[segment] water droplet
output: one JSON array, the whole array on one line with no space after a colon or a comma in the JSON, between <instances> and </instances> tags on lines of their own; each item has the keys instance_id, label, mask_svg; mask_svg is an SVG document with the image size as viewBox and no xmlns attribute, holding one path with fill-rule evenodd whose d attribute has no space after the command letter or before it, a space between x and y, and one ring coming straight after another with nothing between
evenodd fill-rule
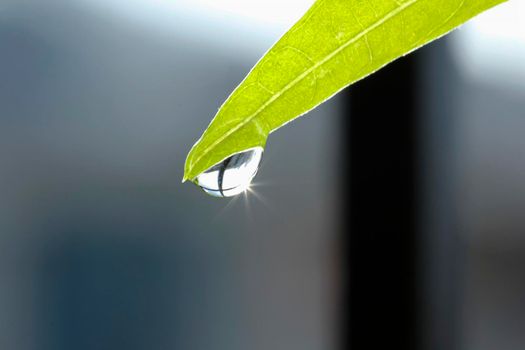
<instances>
[{"instance_id":1,"label":"water droplet","mask_svg":"<svg viewBox=\"0 0 525 350\"><path fill-rule=\"evenodd\" d=\"M207 193L212 196L219 197L229 197L234 196L243 192L248 188L253 178L257 173L262 157L263 149L259 147L247 151L236 154L217 164L201 174L196 178L195 183L203 189Z\"/></svg>"}]
</instances>

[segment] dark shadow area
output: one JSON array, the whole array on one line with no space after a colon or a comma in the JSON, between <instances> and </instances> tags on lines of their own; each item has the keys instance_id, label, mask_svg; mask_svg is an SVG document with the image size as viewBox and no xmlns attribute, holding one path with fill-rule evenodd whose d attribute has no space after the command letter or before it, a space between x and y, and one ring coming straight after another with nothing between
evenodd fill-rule
<instances>
[{"instance_id":1,"label":"dark shadow area","mask_svg":"<svg viewBox=\"0 0 525 350\"><path fill-rule=\"evenodd\" d=\"M396 61L384 69L353 86L347 93L349 100L348 115L345 119L347 140L349 185L347 189L347 263L348 273L347 295L347 341L349 349L376 349L393 347L410 350L416 348L417 330L416 265L419 242L419 236L416 231L419 206L417 202L418 180L418 132L420 120L417 104L421 97L419 70L422 55L416 54Z\"/></svg>"}]
</instances>

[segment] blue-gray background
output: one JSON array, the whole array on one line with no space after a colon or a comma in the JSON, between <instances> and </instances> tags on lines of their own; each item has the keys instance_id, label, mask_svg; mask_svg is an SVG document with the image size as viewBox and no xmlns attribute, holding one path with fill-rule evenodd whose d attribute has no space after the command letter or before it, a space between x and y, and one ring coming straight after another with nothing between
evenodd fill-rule
<instances>
[{"instance_id":1,"label":"blue-gray background","mask_svg":"<svg viewBox=\"0 0 525 350\"><path fill-rule=\"evenodd\" d=\"M169 28L160 28L127 18L93 1L17 1L0 2L0 349L266 349L281 344L291 349L317 349L329 347L333 327L330 309L335 260L332 241L337 223L333 187L335 143L330 138L336 121L335 104L325 106L312 117L275 136L265 153L264 166L254 187L261 197L237 198L234 203L209 197L192 185L181 183L185 156L220 105L270 42L252 45L248 34L238 44L236 32L223 33L233 52L214 40L192 33L209 22L192 23L175 9Z\"/></svg>"},{"instance_id":2,"label":"blue-gray background","mask_svg":"<svg viewBox=\"0 0 525 350\"><path fill-rule=\"evenodd\" d=\"M338 97L297 122L272 135L254 189L259 194L228 201L209 198L189 184L180 184L185 154L230 92L283 28L268 29L264 23L236 22L233 14L200 15L187 4L149 12L147 2L100 1L36 0L1 0L0 5L0 349L333 349L336 342L339 268L337 242L341 212L338 187L341 183L339 126L342 97ZM519 81L523 65L502 84L483 71L479 81L459 63L457 46L440 43L428 51L432 58L424 73L430 83L424 101L424 129L426 212L424 223L429 323L435 336L451 311L457 321L457 346L462 349L522 349L525 343L522 327L525 321L525 217L525 90ZM460 244L462 260L447 263L447 252ZM432 300L454 300L442 308ZM460 43L461 32L451 35Z\"/></svg>"}]
</instances>

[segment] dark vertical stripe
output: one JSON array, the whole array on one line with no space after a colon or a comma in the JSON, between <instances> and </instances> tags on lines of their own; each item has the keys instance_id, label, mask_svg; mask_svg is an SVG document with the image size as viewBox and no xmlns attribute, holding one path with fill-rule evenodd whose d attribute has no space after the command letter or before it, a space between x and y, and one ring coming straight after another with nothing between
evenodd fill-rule
<instances>
[{"instance_id":1,"label":"dark vertical stripe","mask_svg":"<svg viewBox=\"0 0 525 350\"><path fill-rule=\"evenodd\" d=\"M224 197L224 190L223 185L224 175L231 161L234 156L232 156L223 161L219 170L218 179L218 185L220 194Z\"/></svg>"},{"instance_id":2,"label":"dark vertical stripe","mask_svg":"<svg viewBox=\"0 0 525 350\"><path fill-rule=\"evenodd\" d=\"M344 324L345 344L351 349L361 350L378 349L415 349L417 340L416 294L416 270L415 265L417 257L416 227L417 209L416 201L417 141L418 118L416 104L418 98L418 55L414 54L397 61L375 74L354 85L349 91L349 107L346 112L343 138L349 151L345 173L348 177L346 240L346 261L348 269L346 291L347 298L346 317Z\"/></svg>"}]
</instances>

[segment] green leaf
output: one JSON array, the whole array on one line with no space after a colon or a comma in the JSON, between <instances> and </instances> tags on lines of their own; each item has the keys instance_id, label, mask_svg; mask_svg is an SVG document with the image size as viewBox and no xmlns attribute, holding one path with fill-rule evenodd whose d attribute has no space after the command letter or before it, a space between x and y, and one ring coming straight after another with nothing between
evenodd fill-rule
<instances>
[{"instance_id":1,"label":"green leaf","mask_svg":"<svg viewBox=\"0 0 525 350\"><path fill-rule=\"evenodd\" d=\"M264 147L268 134L322 103L347 86L367 76L390 62L443 35L483 11L506 0L318 0L307 12L263 57L224 103L207 129L191 150L186 160L184 179L192 180L205 170L234 154L258 146Z\"/></svg>"}]
</instances>

